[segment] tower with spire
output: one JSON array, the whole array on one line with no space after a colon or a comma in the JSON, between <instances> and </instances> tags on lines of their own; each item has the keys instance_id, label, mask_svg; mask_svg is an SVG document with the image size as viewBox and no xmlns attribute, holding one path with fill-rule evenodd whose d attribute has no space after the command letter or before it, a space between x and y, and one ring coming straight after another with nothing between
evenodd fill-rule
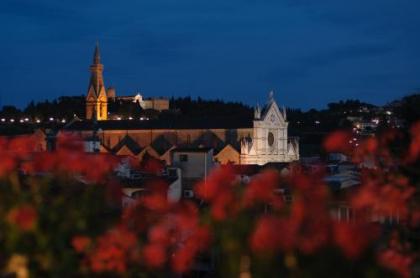
<instances>
[{"instance_id":1,"label":"tower with spire","mask_svg":"<svg viewBox=\"0 0 420 278\"><path fill-rule=\"evenodd\" d=\"M106 91L103 78L103 65L101 64L100 57L99 45L97 44L94 52L93 63L90 67L91 76L90 78L88 90L86 97L86 119L90 120L95 119L99 121L103 120L107 120L107 107L108 103Z\"/></svg>"}]
</instances>

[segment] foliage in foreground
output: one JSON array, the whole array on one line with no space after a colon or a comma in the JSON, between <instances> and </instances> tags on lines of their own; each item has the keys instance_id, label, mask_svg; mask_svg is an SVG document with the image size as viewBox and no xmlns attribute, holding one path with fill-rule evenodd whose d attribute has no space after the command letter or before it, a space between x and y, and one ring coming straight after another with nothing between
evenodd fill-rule
<instances>
[{"instance_id":1,"label":"foliage in foreground","mask_svg":"<svg viewBox=\"0 0 420 278\"><path fill-rule=\"evenodd\" d=\"M292 173L286 177L273 170L267 170L255 176L247 183L241 180L238 168L227 166L216 169L207 180L196 185L196 194L202 202L185 201L170 204L166 197L167 185L160 181L149 185L150 193L128 209L121 209L121 189L111 172L117 162L110 156L85 154L78 140L64 136L59 139L57 151L50 153L34 153L31 138L22 137L0 142L1 155L0 168L0 266L3 273L14 273L21 277L31 276L36 277L61 276L84 277L106 276L113 277L167 277L173 275L191 275L206 271L217 277L360 277L410 276L410 266L417 261L420 215L418 200L420 141L420 124L412 126L410 138L393 131L366 140L355 150L348 145L349 133L339 131L331 134L323 143L327 152L338 151L351 154L355 163L368 162L369 166L361 169L361 185L354 190L334 192L324 182L325 174L323 168L310 172L295 164ZM352 208L352 221L339 221L330 213L338 204L346 204ZM376 219L384 219L393 215L394 223L379 223Z\"/></svg>"}]
</instances>

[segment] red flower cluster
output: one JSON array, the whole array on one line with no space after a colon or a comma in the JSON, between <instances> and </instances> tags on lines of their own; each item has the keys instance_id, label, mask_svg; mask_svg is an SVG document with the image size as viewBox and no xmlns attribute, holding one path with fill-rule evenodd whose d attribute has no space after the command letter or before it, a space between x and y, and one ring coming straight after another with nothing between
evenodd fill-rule
<instances>
[{"instance_id":1,"label":"red flower cluster","mask_svg":"<svg viewBox=\"0 0 420 278\"><path fill-rule=\"evenodd\" d=\"M250 241L251 248L258 253L273 252L280 250L284 252L288 252L296 249L308 254L314 252L327 243L328 237L328 232L329 216L325 205L327 195L326 187L318 182L303 174L299 174L290 178L289 182L293 187L294 193L293 197L294 199L289 208L289 214L272 215L264 216L257 221L255 229L251 236ZM259 189L263 191L254 196L264 196L262 193L266 190L265 194L271 198L269 194L273 192L279 181L279 176L266 172L264 179L258 178L253 182L265 181L259 184ZM271 199L264 198L267 202Z\"/></svg>"},{"instance_id":2,"label":"red flower cluster","mask_svg":"<svg viewBox=\"0 0 420 278\"><path fill-rule=\"evenodd\" d=\"M362 222L335 222L333 228L334 241L338 247L340 247L346 257L353 259L358 258L367 247L371 244L373 240L376 240L379 236L380 231L377 226L370 223Z\"/></svg>"},{"instance_id":3,"label":"red flower cluster","mask_svg":"<svg viewBox=\"0 0 420 278\"><path fill-rule=\"evenodd\" d=\"M406 255L397 251L393 249L387 249L378 254L378 259L379 263L384 267L389 269L395 272L401 276L402 277L406 278L411 277L411 274L410 267L413 261L413 259L411 255Z\"/></svg>"},{"instance_id":4,"label":"red flower cluster","mask_svg":"<svg viewBox=\"0 0 420 278\"><path fill-rule=\"evenodd\" d=\"M91 239L89 237L83 236L74 236L72 240L72 245L76 252L81 253L86 252L87 250L87 249L91 243Z\"/></svg>"},{"instance_id":5,"label":"red flower cluster","mask_svg":"<svg viewBox=\"0 0 420 278\"><path fill-rule=\"evenodd\" d=\"M146 263L149 267L156 268L162 267L166 262L170 262L171 267L175 272L180 273L186 272L191 266L197 254L206 248L210 239L210 233L207 227L199 225L199 217L197 208L191 203L174 204L168 212L156 223L148 230L148 242L143 250L143 255Z\"/></svg>"},{"instance_id":6,"label":"red flower cluster","mask_svg":"<svg viewBox=\"0 0 420 278\"><path fill-rule=\"evenodd\" d=\"M407 205L409 200L415 192L415 188L409 185L407 179L396 178L391 175L388 175L388 180L381 182L381 177L375 175L372 177L364 177L364 183L356 193L350 199L350 203L355 210L362 212L369 212L374 215L381 216L397 215L399 219L403 220L407 218L409 211L409 209Z\"/></svg>"},{"instance_id":7,"label":"red flower cluster","mask_svg":"<svg viewBox=\"0 0 420 278\"><path fill-rule=\"evenodd\" d=\"M129 263L136 260L138 251L136 235L122 226L115 228L99 238L95 247L87 253L90 267L95 273L110 272L124 273L126 270ZM86 246L77 246L81 248Z\"/></svg>"},{"instance_id":8,"label":"red flower cluster","mask_svg":"<svg viewBox=\"0 0 420 278\"><path fill-rule=\"evenodd\" d=\"M410 130L411 136L411 141L407 158L408 163L409 162L413 162L417 160L419 158L420 154L420 122L418 122L412 126Z\"/></svg>"},{"instance_id":9,"label":"red flower cluster","mask_svg":"<svg viewBox=\"0 0 420 278\"><path fill-rule=\"evenodd\" d=\"M351 149L351 145L349 142L352 137L351 138L351 133L346 131L336 131L331 133L330 133L325 139L323 144L324 148L327 152L339 152L348 153Z\"/></svg>"},{"instance_id":10,"label":"red flower cluster","mask_svg":"<svg viewBox=\"0 0 420 278\"><path fill-rule=\"evenodd\" d=\"M18 168L20 162L28 158L28 155L32 153L35 149L35 141L33 136L19 136L12 139L7 139L0 137L0 154L1 158L0 169L0 177L10 173Z\"/></svg>"},{"instance_id":11,"label":"red flower cluster","mask_svg":"<svg viewBox=\"0 0 420 278\"><path fill-rule=\"evenodd\" d=\"M8 213L7 218L8 222L13 225L14 225L23 231L30 231L34 229L36 225L38 214L36 210L32 205L26 204L14 208Z\"/></svg>"},{"instance_id":12,"label":"red flower cluster","mask_svg":"<svg viewBox=\"0 0 420 278\"><path fill-rule=\"evenodd\" d=\"M55 151L51 152L39 152L35 147L34 138L30 136L16 138L8 141L4 140L0 143L0 152L4 158L4 162L0 163L0 175L8 172L19 167L25 173L30 174L51 173L60 174L62 173L76 175L89 182L98 182L111 171L112 171L118 162L116 158L112 156L104 154L91 154L85 153L84 149L83 140L79 137L64 133L57 136L57 147Z\"/></svg>"},{"instance_id":13,"label":"red flower cluster","mask_svg":"<svg viewBox=\"0 0 420 278\"><path fill-rule=\"evenodd\" d=\"M196 185L195 192L198 197L205 201L211 203L211 213L215 220L224 220L229 216L233 216L239 209L239 205L235 200L235 196L238 189L239 182L236 178L234 168L230 165L225 165L215 170L203 181Z\"/></svg>"},{"instance_id":14,"label":"red flower cluster","mask_svg":"<svg viewBox=\"0 0 420 278\"><path fill-rule=\"evenodd\" d=\"M280 209L283 207L283 195L275 194L275 192L279 184L280 180L280 176L278 172L273 170L270 170L263 172L253 178L247 186L243 195L243 199L244 207L251 207L258 203L271 205L273 208Z\"/></svg>"}]
</instances>

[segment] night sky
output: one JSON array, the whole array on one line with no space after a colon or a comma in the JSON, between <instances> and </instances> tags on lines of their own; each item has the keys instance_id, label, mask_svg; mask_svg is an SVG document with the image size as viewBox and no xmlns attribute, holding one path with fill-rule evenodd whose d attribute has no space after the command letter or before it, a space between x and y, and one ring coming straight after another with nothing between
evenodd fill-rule
<instances>
[{"instance_id":1,"label":"night sky","mask_svg":"<svg viewBox=\"0 0 420 278\"><path fill-rule=\"evenodd\" d=\"M0 0L0 82L1 105L11 104L22 107L32 100L52 99L64 95L81 95L86 93L89 77L89 69L96 40L100 43L106 85L115 87L118 95L130 95L139 91L145 96L187 96L241 101L251 105L265 102L269 90L274 89L277 101L282 105L298 108L325 107L328 102L351 98L356 98L377 104L382 104L412 92L420 87L420 1L416 0L227 0L122 0L118 1L106 0Z\"/></svg>"}]
</instances>

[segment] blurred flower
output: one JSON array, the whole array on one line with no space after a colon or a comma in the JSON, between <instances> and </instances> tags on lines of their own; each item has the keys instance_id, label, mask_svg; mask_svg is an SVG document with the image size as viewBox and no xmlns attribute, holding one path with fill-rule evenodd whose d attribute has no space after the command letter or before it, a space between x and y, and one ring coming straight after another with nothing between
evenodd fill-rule
<instances>
[{"instance_id":1,"label":"blurred flower","mask_svg":"<svg viewBox=\"0 0 420 278\"><path fill-rule=\"evenodd\" d=\"M410 267L413 261L412 257L408 255L405 255L393 249L387 249L379 253L378 258L379 263L384 267L389 269L395 272L402 277L407 278L411 277L411 271Z\"/></svg>"},{"instance_id":2,"label":"blurred flower","mask_svg":"<svg viewBox=\"0 0 420 278\"><path fill-rule=\"evenodd\" d=\"M246 185L246 188L243 196L243 200L245 207L249 207L257 203L265 204L270 205L276 209L280 209L283 205L283 196L279 195L276 195L275 190L279 185L279 180L280 176L278 172L273 170L269 170L261 173L253 177L250 183Z\"/></svg>"},{"instance_id":3,"label":"blurred flower","mask_svg":"<svg viewBox=\"0 0 420 278\"><path fill-rule=\"evenodd\" d=\"M196 185L195 192L198 197L211 204L211 214L213 218L220 221L226 219L230 215L236 214L239 207L239 203L235 201L235 189L237 189L238 183L232 165L225 165L214 170L205 180Z\"/></svg>"},{"instance_id":4,"label":"blurred flower","mask_svg":"<svg viewBox=\"0 0 420 278\"><path fill-rule=\"evenodd\" d=\"M368 246L378 238L379 234L379 229L371 224L367 223L361 223L335 222L333 228L334 241L338 247L340 247L345 256L351 259L358 258L365 250Z\"/></svg>"},{"instance_id":5,"label":"blurred flower","mask_svg":"<svg viewBox=\"0 0 420 278\"><path fill-rule=\"evenodd\" d=\"M166 261L166 248L162 244L156 243L151 243L153 244L148 244L143 247L143 253L144 259L147 265L148 266L154 268L158 268L163 266Z\"/></svg>"},{"instance_id":6,"label":"blurred flower","mask_svg":"<svg viewBox=\"0 0 420 278\"><path fill-rule=\"evenodd\" d=\"M331 133L326 137L326 138L323 143L324 149L328 152L340 152L347 153L351 150L351 145L349 143L350 139L352 138L351 133L346 131L336 131Z\"/></svg>"},{"instance_id":7,"label":"blurred flower","mask_svg":"<svg viewBox=\"0 0 420 278\"><path fill-rule=\"evenodd\" d=\"M34 229L37 221L38 215L38 214L36 210L32 205L26 204L21 206L13 208L8 214L7 219L10 223L16 226L22 230L23 231L29 231Z\"/></svg>"},{"instance_id":8,"label":"blurred flower","mask_svg":"<svg viewBox=\"0 0 420 278\"><path fill-rule=\"evenodd\" d=\"M287 245L290 245L288 249L294 245L294 239L289 232L289 228L285 222L275 217L269 216L264 216L257 220L256 226L254 231L250 239L250 244L252 249L257 252L266 252L271 253L276 251L280 246L280 242L284 236L285 237L283 242L287 243Z\"/></svg>"},{"instance_id":9,"label":"blurred flower","mask_svg":"<svg viewBox=\"0 0 420 278\"><path fill-rule=\"evenodd\" d=\"M210 235L209 231L207 227L197 227L185 240L181 241L172 256L171 261L172 269L177 273L183 273L189 270L195 258L199 252L205 250L209 243L210 239Z\"/></svg>"},{"instance_id":10,"label":"blurred flower","mask_svg":"<svg viewBox=\"0 0 420 278\"><path fill-rule=\"evenodd\" d=\"M413 124L410 130L411 136L411 142L409 146L409 150L407 160L409 162L413 162L418 159L418 158L420 154L420 122L416 122L418 123Z\"/></svg>"},{"instance_id":11,"label":"blurred flower","mask_svg":"<svg viewBox=\"0 0 420 278\"><path fill-rule=\"evenodd\" d=\"M76 252L80 253L84 252L88 248L91 243L91 239L89 237L83 236L74 236L72 240L72 245Z\"/></svg>"},{"instance_id":12,"label":"blurred flower","mask_svg":"<svg viewBox=\"0 0 420 278\"><path fill-rule=\"evenodd\" d=\"M134 251L137 245L137 239L135 235L124 227L120 226L115 228L99 238L96 247L89 254L89 258L91 269L95 272L99 273L104 272L116 272L122 273L126 271L127 265L130 261L130 258Z\"/></svg>"},{"instance_id":13,"label":"blurred flower","mask_svg":"<svg viewBox=\"0 0 420 278\"><path fill-rule=\"evenodd\" d=\"M4 176L11 173L14 170L16 170L17 161L14 155L10 153L3 153L1 158L0 167L0 177Z\"/></svg>"}]
</instances>

